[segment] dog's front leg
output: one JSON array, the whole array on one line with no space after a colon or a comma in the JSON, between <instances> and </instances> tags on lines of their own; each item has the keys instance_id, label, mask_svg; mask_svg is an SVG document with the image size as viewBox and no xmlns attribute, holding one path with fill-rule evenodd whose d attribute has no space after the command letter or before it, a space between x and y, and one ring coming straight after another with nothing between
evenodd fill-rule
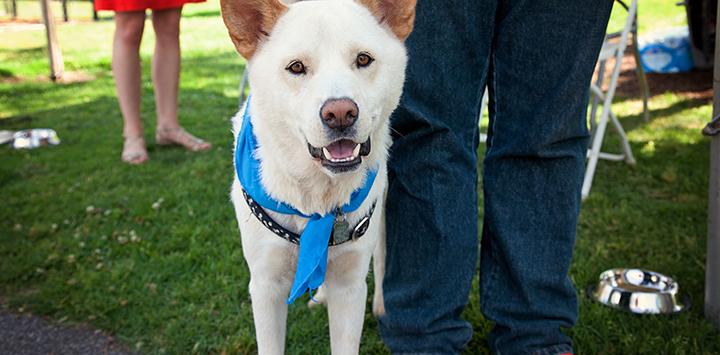
<instances>
[{"instance_id":1,"label":"dog's front leg","mask_svg":"<svg viewBox=\"0 0 720 355\"><path fill-rule=\"evenodd\" d=\"M289 286L281 285L269 278L252 276L249 286L249 290L251 297L257 344L259 355L280 355L284 354L287 312L287 307L285 300L289 291Z\"/></svg>"},{"instance_id":2,"label":"dog's front leg","mask_svg":"<svg viewBox=\"0 0 720 355\"><path fill-rule=\"evenodd\" d=\"M251 298L258 350L259 355L279 355L284 353L286 329L287 309L286 299L291 287L292 279L292 250L287 242L273 236L262 238L248 228L247 232L242 234L243 246L243 251L250 270L251 277L249 285L249 291Z\"/></svg>"},{"instance_id":3,"label":"dog's front leg","mask_svg":"<svg viewBox=\"0 0 720 355\"><path fill-rule=\"evenodd\" d=\"M369 265L370 253L348 252L335 259L328 269L325 285L330 326L331 350L333 355L358 354L360 342L362 333L367 293L367 285L365 279Z\"/></svg>"}]
</instances>

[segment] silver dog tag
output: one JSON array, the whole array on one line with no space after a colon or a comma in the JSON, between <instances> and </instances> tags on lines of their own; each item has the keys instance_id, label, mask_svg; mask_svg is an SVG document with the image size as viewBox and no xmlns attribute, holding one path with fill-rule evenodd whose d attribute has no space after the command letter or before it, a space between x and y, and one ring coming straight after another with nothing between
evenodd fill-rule
<instances>
[{"instance_id":1,"label":"silver dog tag","mask_svg":"<svg viewBox=\"0 0 720 355\"><path fill-rule=\"evenodd\" d=\"M340 212L336 214L335 220L333 225L333 229L332 236L334 245L340 244L350 239L351 233L348 223L344 214Z\"/></svg>"}]
</instances>

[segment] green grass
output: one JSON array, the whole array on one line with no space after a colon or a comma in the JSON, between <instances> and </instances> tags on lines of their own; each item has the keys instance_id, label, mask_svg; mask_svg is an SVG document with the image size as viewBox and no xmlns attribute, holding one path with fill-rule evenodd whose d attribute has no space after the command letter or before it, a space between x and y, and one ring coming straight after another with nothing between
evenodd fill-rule
<instances>
[{"instance_id":1,"label":"green grass","mask_svg":"<svg viewBox=\"0 0 720 355\"><path fill-rule=\"evenodd\" d=\"M36 30L0 34L0 77L17 77L14 82L0 80L0 129L47 127L56 129L63 143L59 146L28 151L0 150L0 190L2 194L0 229L0 292L7 307L91 325L115 333L120 340L147 353L253 353L255 349L252 316L247 292L248 272L242 256L234 214L227 195L232 177L230 118L237 106L237 85L244 63L234 52L220 18L217 3L187 6L182 26L183 68L180 96L181 120L187 128L215 144L211 152L194 154L177 149L149 146L151 160L144 166L132 167L119 163L121 123L109 68L112 21L70 23L58 27L67 69L95 75L93 82L56 85L41 79L47 75L44 32ZM639 266L674 275L694 302L690 311L673 317L636 316L607 309L581 297L579 324L571 331L580 354L705 354L720 353L718 334L702 317L708 164L708 143L698 132L711 113L710 103L668 93L651 98L652 122L642 122L640 101L624 97L614 106L626 126L638 163L633 169L620 163L600 162L591 197L584 203L571 275L579 290L591 283L603 269L621 266ZM309 310L300 301L289 309L288 350L289 354L329 353L325 310ZM149 21L142 49L145 80L143 88L143 117L149 143L153 140L154 106L148 70L153 38ZM485 335L491 325L481 316L476 278L466 316L476 329L469 353L486 353ZM385 353L374 319L368 313L363 338L362 353ZM660 1L641 0L641 11L663 9L657 16L659 23L677 23L668 11L682 11ZM611 135L607 147L617 147L617 140Z\"/></svg>"},{"instance_id":2,"label":"green grass","mask_svg":"<svg viewBox=\"0 0 720 355\"><path fill-rule=\"evenodd\" d=\"M639 0L638 5L638 31L640 36L667 29L672 27L683 26L687 24L687 20L685 12L685 7L677 5L678 1L648 0ZM618 31L622 29L627 13L617 2L613 7L613 11L609 26L609 32ZM623 2L629 5L632 0L623 0Z\"/></svg>"}]
</instances>

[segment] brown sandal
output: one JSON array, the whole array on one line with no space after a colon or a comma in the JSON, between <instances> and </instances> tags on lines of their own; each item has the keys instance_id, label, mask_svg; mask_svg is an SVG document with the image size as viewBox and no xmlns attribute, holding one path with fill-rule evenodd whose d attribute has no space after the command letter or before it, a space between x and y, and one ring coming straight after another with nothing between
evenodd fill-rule
<instances>
[{"instance_id":1,"label":"brown sandal","mask_svg":"<svg viewBox=\"0 0 720 355\"><path fill-rule=\"evenodd\" d=\"M210 149L212 145L204 140L196 137L186 131L181 127L167 129L158 127L156 130L155 140L157 145L179 145L190 151L202 151Z\"/></svg>"},{"instance_id":2,"label":"brown sandal","mask_svg":"<svg viewBox=\"0 0 720 355\"><path fill-rule=\"evenodd\" d=\"M144 140L143 135L136 135L132 136L124 136L123 150L121 156L121 160L126 163L134 165L138 165L143 163L148 160L148 154L146 149Z\"/></svg>"}]
</instances>

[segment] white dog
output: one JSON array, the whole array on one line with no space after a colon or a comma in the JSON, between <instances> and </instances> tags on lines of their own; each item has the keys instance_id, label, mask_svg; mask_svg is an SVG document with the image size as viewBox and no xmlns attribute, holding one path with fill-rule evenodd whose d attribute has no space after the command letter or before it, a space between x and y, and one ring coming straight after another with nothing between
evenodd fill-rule
<instances>
[{"instance_id":1,"label":"white dog","mask_svg":"<svg viewBox=\"0 0 720 355\"><path fill-rule=\"evenodd\" d=\"M299 2L288 6L277 0L222 0L223 18L238 52L248 60L251 97L233 121L236 143L255 139L249 150L237 149L236 166L257 162L257 171L238 171L232 187L232 197L241 233L243 250L251 274L250 289L259 354L282 354L284 350L288 295L295 280L299 254L298 237L310 224L308 216L331 216L332 230L329 247L326 232L323 246L326 251L327 271L320 275L323 291L314 296L327 302L330 324L331 348L335 354L353 354L358 352L362 330L367 292L366 278L371 256L378 245L375 260L376 289L374 311L382 314L382 286L384 251L384 197L386 185L386 161L390 144L389 117L397 105L401 94L407 57L403 42L412 31L416 0L337 0ZM262 203L262 198L294 210L296 214L283 213ZM311 283L300 289L301 294L318 286ZM358 190L367 195L354 202ZM352 202L360 205L345 210ZM248 173L246 181L237 176ZM251 134L243 134L243 128L251 130ZM254 173L258 180L250 186Z\"/></svg>"}]
</instances>

